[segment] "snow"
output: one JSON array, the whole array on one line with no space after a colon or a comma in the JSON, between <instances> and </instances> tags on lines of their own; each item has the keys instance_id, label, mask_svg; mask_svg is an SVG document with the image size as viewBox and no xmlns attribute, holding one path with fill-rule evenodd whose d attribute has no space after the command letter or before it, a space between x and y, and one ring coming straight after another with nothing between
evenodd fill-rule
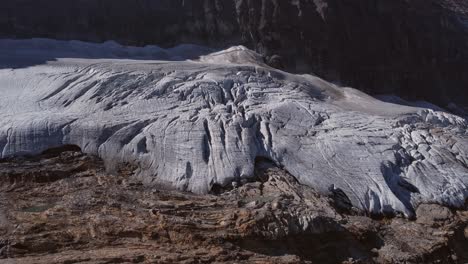
<instances>
[{"instance_id":1,"label":"snow","mask_svg":"<svg viewBox=\"0 0 468 264\"><path fill-rule=\"evenodd\" d=\"M9 67L14 68L28 66L36 64L42 64L48 61L52 61L58 58L116 59L153 60L162 60L181 61L189 59L197 59L202 55L213 52L213 49L197 45L188 44L184 44L168 49L164 49L157 46L134 47L128 46L123 46L113 41L108 41L101 44L78 41L63 41L43 39L36 39L20 40L2 39L0 42L0 68L5 68Z\"/></svg>"},{"instance_id":2,"label":"snow","mask_svg":"<svg viewBox=\"0 0 468 264\"><path fill-rule=\"evenodd\" d=\"M141 48L121 46L111 41L101 44L36 39L32 40L0 40L0 157L38 153L48 148L65 144L76 144L86 152L98 155L104 159L109 170L115 170L118 163L127 162L138 165L137 176L147 184L164 185L198 193L207 193L214 184L224 185L253 177L256 157L268 158L286 169L302 183L326 194L332 185L344 191L355 207L375 214L401 212L409 216L413 215L415 206L422 202L438 203L458 207L463 206L468 195L468 140L466 120L442 111L383 102L354 89L339 87L312 75L294 75L270 68L263 64L261 56L243 47L236 47L211 54L209 49L192 45L164 49L153 46Z\"/></svg>"}]
</instances>

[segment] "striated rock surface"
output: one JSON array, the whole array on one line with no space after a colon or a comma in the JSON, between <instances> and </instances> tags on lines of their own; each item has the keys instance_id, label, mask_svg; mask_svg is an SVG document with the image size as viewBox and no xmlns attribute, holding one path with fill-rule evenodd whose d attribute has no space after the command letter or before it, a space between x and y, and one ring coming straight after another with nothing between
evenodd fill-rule
<instances>
[{"instance_id":1,"label":"striated rock surface","mask_svg":"<svg viewBox=\"0 0 468 264\"><path fill-rule=\"evenodd\" d=\"M299 184L291 175L267 162L259 159L255 167L255 178L234 188L218 188L215 195L198 195L149 187L132 177L134 167L120 163L114 176L107 174L102 161L98 157L82 154L76 146L65 146L33 157L4 159L0 160L0 263L29 263L48 264L57 263L466 263L468 259L468 214L464 211L457 211L430 204L421 204L415 222L399 218L372 219L365 216L338 213L331 198L318 195L312 188Z\"/></svg>"},{"instance_id":2,"label":"striated rock surface","mask_svg":"<svg viewBox=\"0 0 468 264\"><path fill-rule=\"evenodd\" d=\"M401 96L431 101L444 107L453 102L466 107L468 103L468 76L468 49L467 45L468 3L461 0L292 0L108 0L11 0L3 2L0 11L0 36L14 38L44 37L102 42L113 39L124 44L139 45L153 44L168 46L184 43L195 43L218 47L225 47L242 44L266 56L266 61L272 65L299 72L314 73L328 80L334 81L372 93L396 93Z\"/></svg>"},{"instance_id":3,"label":"striated rock surface","mask_svg":"<svg viewBox=\"0 0 468 264\"><path fill-rule=\"evenodd\" d=\"M58 54L54 61L30 67L0 69L0 158L39 153L49 148L64 145L78 145L84 152L102 157L110 171L116 171L117 164L128 163L138 166L137 178L148 184L166 185L182 190L205 194L217 188L247 181L253 178L255 161L260 158L268 159L289 172L301 183L313 188L322 194L332 193L339 198L339 204L374 214L390 214L401 213L412 217L419 203L435 203L458 208L463 207L468 196L468 139L466 119L443 112L384 103L351 88L341 88L310 75L293 75L267 67L259 59L259 55L243 47L235 47L225 51L203 56L197 61L139 60L119 59L78 59L84 51L106 49L110 44L96 45L77 43L58 42L49 40L19 41L0 41L1 54L6 57L6 64L27 59L41 58L38 54ZM148 49L118 47L110 53L131 56L159 58L160 54L148 53ZM63 59L63 48L68 51Z\"/></svg>"}]
</instances>

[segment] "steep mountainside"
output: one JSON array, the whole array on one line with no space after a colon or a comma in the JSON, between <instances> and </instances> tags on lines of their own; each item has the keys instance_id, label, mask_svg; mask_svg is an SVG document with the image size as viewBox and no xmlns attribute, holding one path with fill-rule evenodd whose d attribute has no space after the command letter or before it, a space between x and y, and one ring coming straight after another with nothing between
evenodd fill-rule
<instances>
[{"instance_id":1,"label":"steep mountainside","mask_svg":"<svg viewBox=\"0 0 468 264\"><path fill-rule=\"evenodd\" d=\"M467 106L468 102L468 73L467 1L444 0L262 0L38 0L12 0L3 2L0 11L0 37L43 37L65 39L76 39L99 42L112 39L125 44L139 45L152 44L171 46L181 43L196 43L219 47L235 44L243 44L263 54L271 65L299 72L312 72L326 79L373 93L396 93L403 97L424 99L446 106L451 102Z\"/></svg>"}]
</instances>

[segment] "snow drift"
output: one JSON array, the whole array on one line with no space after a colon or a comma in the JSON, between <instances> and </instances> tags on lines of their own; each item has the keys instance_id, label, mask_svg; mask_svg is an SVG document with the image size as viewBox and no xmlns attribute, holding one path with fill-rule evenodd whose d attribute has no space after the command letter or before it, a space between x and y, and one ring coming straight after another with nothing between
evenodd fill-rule
<instances>
[{"instance_id":1,"label":"snow drift","mask_svg":"<svg viewBox=\"0 0 468 264\"><path fill-rule=\"evenodd\" d=\"M123 161L139 165L137 176L149 184L165 184L196 193L207 193L214 184L225 185L253 177L256 158L266 158L285 168L301 182L327 194L331 185L342 190L356 207L372 213L402 213L412 216L414 207L421 202L432 202L458 207L463 206L468 195L468 154L467 120L444 112L382 102L351 88L341 88L310 75L293 75L264 66L259 55L242 47L234 47L229 50L202 56L208 50L197 46L168 50L157 48L130 48L117 45L47 40L0 40L0 56L3 60L0 70L0 157L37 153L49 148L66 144L77 144L85 152L102 156L110 169Z\"/></svg>"}]
</instances>

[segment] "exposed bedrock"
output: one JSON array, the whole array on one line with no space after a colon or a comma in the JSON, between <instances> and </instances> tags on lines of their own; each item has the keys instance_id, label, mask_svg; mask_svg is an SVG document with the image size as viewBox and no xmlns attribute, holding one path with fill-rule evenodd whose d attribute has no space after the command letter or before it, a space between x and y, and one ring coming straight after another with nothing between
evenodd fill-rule
<instances>
[{"instance_id":1,"label":"exposed bedrock","mask_svg":"<svg viewBox=\"0 0 468 264\"><path fill-rule=\"evenodd\" d=\"M182 43L195 43L219 47L242 44L265 55L267 62L274 66L298 72L314 73L328 80L337 82L372 93L395 93L404 97L428 100L445 107L452 102L462 105L468 105L468 76L464 73L468 72L467 21L468 6L465 1L443 0L382 0L378 1L368 0L351 1L347 0L228 0L99 0L66 1L62 0L10 0L3 3L0 12L0 36L21 38L40 37L83 40L100 42L113 39L124 44L140 45L151 44L170 46Z\"/></svg>"},{"instance_id":2,"label":"exposed bedrock","mask_svg":"<svg viewBox=\"0 0 468 264\"><path fill-rule=\"evenodd\" d=\"M468 139L466 119L442 112L385 103L350 88L341 88L310 75L293 75L249 62L258 55L240 46L227 51L206 56L199 61L170 62L158 61L61 59L56 62L27 68L0 70L0 88L4 96L0 97L0 157L36 153L52 147L71 144L79 146L84 152L99 155L111 170L119 163L130 163L139 166L138 177L148 184L163 184L198 193L207 193L215 186L225 186L235 182L243 183L253 177L255 159L265 158L284 168L301 182L324 194L332 193L358 209L377 214L390 214L401 212L408 216L414 215L414 208L421 203L436 203L462 208L468 195ZM226 63L240 60L243 64Z\"/></svg>"},{"instance_id":3,"label":"exposed bedrock","mask_svg":"<svg viewBox=\"0 0 468 264\"><path fill-rule=\"evenodd\" d=\"M120 166L117 174L107 174L100 158L81 153L75 145L49 150L41 155L0 160L0 262L20 264L83 263L251 263L303 264L397 263L414 264L418 263L463 264L468 262L468 211L454 210L435 204L420 204L416 211L417 221L399 218L372 219L365 216L342 214L333 207L330 199L317 194L312 188L300 184L289 174L264 160L257 162L255 171L256 179L229 190L220 190L219 195L198 195L148 186L131 177L133 168L129 166Z\"/></svg>"}]
</instances>

